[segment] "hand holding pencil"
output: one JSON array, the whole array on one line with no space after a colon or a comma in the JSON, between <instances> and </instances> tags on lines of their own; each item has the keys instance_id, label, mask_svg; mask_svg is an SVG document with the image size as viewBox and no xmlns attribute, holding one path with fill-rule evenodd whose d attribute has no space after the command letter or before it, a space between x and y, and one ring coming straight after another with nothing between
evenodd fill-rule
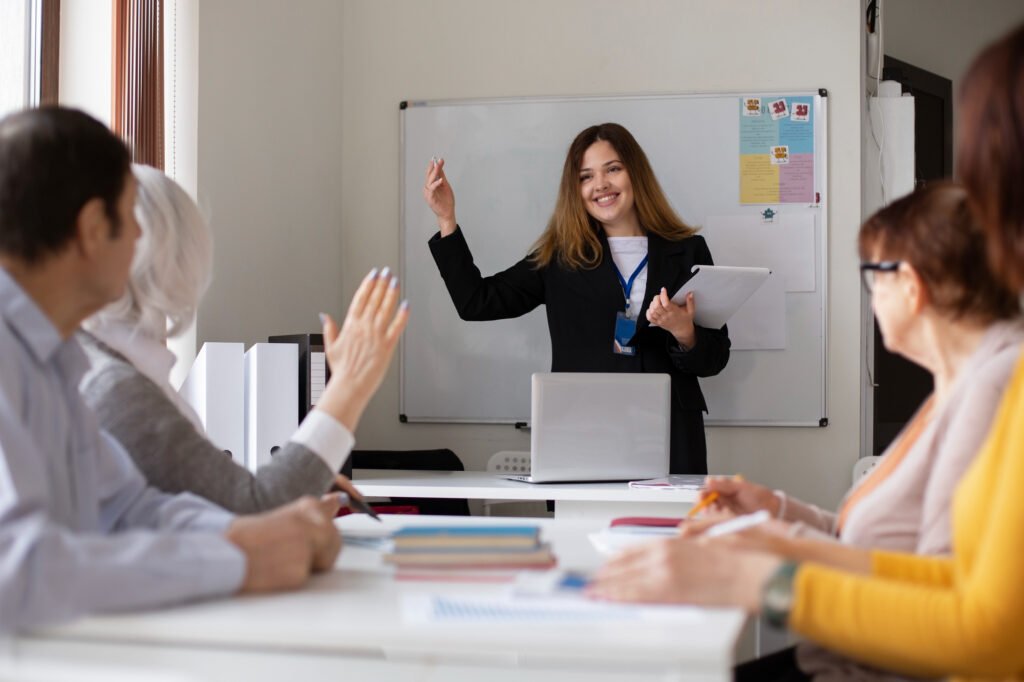
<instances>
[{"instance_id":1,"label":"hand holding pencil","mask_svg":"<svg viewBox=\"0 0 1024 682\"><path fill-rule=\"evenodd\" d=\"M778 516L780 505L779 497L770 489L764 486L747 481L740 475L733 476L707 476L700 500L694 509L710 507L713 511L726 511L736 515L743 515L765 510L774 518Z\"/></svg>"}]
</instances>

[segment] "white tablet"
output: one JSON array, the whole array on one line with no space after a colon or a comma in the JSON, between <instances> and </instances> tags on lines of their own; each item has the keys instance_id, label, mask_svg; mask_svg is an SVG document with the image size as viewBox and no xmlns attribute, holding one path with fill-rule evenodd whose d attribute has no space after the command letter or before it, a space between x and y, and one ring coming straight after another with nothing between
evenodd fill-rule
<instances>
[{"instance_id":1,"label":"white tablet","mask_svg":"<svg viewBox=\"0 0 1024 682\"><path fill-rule=\"evenodd\" d=\"M727 266L695 265L692 270L695 274L670 299L679 306L683 303L688 293L694 293L696 311L695 324L710 329L720 329L736 312L767 280L771 273L768 268Z\"/></svg>"}]
</instances>

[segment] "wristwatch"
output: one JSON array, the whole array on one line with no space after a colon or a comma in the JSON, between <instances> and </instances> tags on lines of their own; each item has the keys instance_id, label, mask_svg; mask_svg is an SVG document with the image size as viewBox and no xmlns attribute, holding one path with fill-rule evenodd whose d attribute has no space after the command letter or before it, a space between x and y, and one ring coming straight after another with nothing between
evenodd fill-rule
<instances>
[{"instance_id":1,"label":"wristwatch","mask_svg":"<svg viewBox=\"0 0 1024 682\"><path fill-rule=\"evenodd\" d=\"M762 591L762 611L769 624L780 629L786 629L793 601L793 581L799 564L792 561L786 561L779 566L766 583Z\"/></svg>"}]
</instances>

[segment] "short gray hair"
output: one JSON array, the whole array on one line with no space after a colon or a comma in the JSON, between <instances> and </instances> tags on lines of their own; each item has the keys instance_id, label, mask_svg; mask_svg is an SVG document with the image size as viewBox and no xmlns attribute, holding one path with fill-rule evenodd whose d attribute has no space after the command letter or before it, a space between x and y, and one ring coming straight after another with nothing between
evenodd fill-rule
<instances>
[{"instance_id":1,"label":"short gray hair","mask_svg":"<svg viewBox=\"0 0 1024 682\"><path fill-rule=\"evenodd\" d=\"M186 330L195 314L199 302L210 283L212 267L212 240L207 223L195 202L176 182L157 169L133 163L132 170L138 186L134 212L142 233L136 245L129 282L124 295L98 312L86 322L86 329L92 324L111 323L134 327L135 331L157 339L176 336Z\"/></svg>"}]
</instances>

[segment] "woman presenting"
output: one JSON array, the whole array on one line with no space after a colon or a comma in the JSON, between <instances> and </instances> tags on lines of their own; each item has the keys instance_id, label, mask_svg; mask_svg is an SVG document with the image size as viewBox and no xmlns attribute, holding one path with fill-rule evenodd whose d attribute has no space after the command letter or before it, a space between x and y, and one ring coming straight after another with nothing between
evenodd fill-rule
<instances>
[{"instance_id":1,"label":"woman presenting","mask_svg":"<svg viewBox=\"0 0 1024 682\"><path fill-rule=\"evenodd\" d=\"M565 161L555 208L546 229L527 256L507 270L482 278L456 219L454 193L444 174L444 160L432 161L427 170L423 197L437 217L440 232L428 242L433 256L459 314L463 320L491 320L518 317L545 303L552 349L552 372L646 372L670 374L672 383L670 473L707 474L707 455L702 413L708 409L696 378L717 375L728 362L730 343L726 329L707 329L694 324L695 301L691 293L682 306L672 303L668 297L692 276L693 265L712 265L711 254L703 238L677 216L664 195L644 153L632 135L619 124L607 123L586 128L571 143Z\"/></svg>"}]
</instances>

